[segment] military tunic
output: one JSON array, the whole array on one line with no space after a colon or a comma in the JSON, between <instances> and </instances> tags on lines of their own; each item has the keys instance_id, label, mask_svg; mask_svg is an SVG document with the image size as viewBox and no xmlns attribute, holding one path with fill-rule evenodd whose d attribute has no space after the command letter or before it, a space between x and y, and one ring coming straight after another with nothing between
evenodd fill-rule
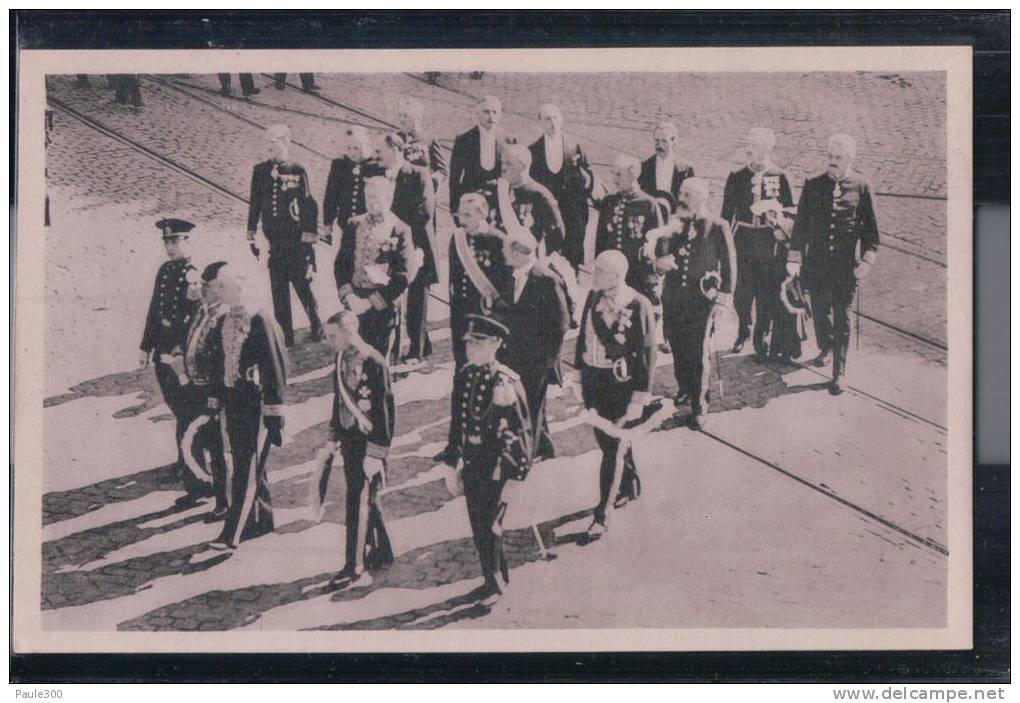
<instances>
[{"instance_id":1,"label":"military tunic","mask_svg":"<svg viewBox=\"0 0 1020 703\"><path fill-rule=\"evenodd\" d=\"M451 420L448 447L454 449L460 445L460 406L457 400L460 389L461 376L459 372L466 363L466 354L463 336L467 329L467 314L489 314L494 307L501 308L503 301L487 300L473 282L460 258L455 239L451 238L449 253L449 291L451 342L455 364L454 388L451 400ZM502 298L511 295L513 285L511 269L505 262L503 245L506 236L498 230L490 229L483 232L465 235L469 246L480 269Z\"/></svg>"},{"instance_id":2,"label":"military tunic","mask_svg":"<svg viewBox=\"0 0 1020 703\"><path fill-rule=\"evenodd\" d=\"M560 251L563 245L564 233L564 223L556 200L544 186L528 178L522 184L509 187L510 205L519 225L526 227L538 243L540 256ZM503 219L503 209L499 205L497 181L488 184L482 192L489 202L490 207L496 214L495 225L502 230L506 230Z\"/></svg>"},{"instance_id":3,"label":"military tunic","mask_svg":"<svg viewBox=\"0 0 1020 703\"><path fill-rule=\"evenodd\" d=\"M532 446L532 430L524 391L516 373L497 362L484 365L467 365L457 373L461 380L456 398L461 410L459 415L464 491L473 537L479 556L482 572L488 584L502 579L501 586L510 580L502 545L502 523L507 506L503 498L503 488L508 480L524 480L531 467Z\"/></svg>"},{"instance_id":4,"label":"military tunic","mask_svg":"<svg viewBox=\"0 0 1020 703\"><path fill-rule=\"evenodd\" d=\"M224 510L230 503L229 473L224 454L224 448L227 443L224 436L224 427L219 414L223 404L224 378L222 333L223 319L229 308L220 303L209 306L203 305L197 314L188 335L184 351L184 366L189 382L183 389L188 399L188 427L206 415L209 419L194 433L190 452L197 465L204 465L211 477L216 510ZM205 466L205 451L209 455L209 463Z\"/></svg>"},{"instance_id":5,"label":"military tunic","mask_svg":"<svg viewBox=\"0 0 1020 703\"><path fill-rule=\"evenodd\" d=\"M199 307L199 302L188 299L188 274L197 270L189 259L177 259L164 262L157 272L140 346L141 351L153 355L153 365L157 381L166 404L176 419L176 442L179 450L178 463L184 468L184 458L181 452L181 443L189 422L189 398L172 367L161 359L162 355L182 355L192 320Z\"/></svg>"},{"instance_id":6,"label":"military tunic","mask_svg":"<svg viewBox=\"0 0 1020 703\"><path fill-rule=\"evenodd\" d=\"M410 342L408 357L422 358L431 355L431 345L427 330L428 288L439 280L436 258L439 249L435 237L435 195L431 180L425 168L406 163L394 173L386 175L395 183L391 211L402 221L410 227L412 245L422 253L421 267L409 279L407 294L407 333Z\"/></svg>"},{"instance_id":7,"label":"military tunic","mask_svg":"<svg viewBox=\"0 0 1020 703\"><path fill-rule=\"evenodd\" d=\"M260 423L271 417L282 418L286 384L286 357L277 325L262 310L252 314L243 306L235 306L224 315L221 331L223 350L223 404L222 417L225 422L233 468L231 502L219 540L235 548L241 542L273 531L274 527L268 478L257 446Z\"/></svg>"},{"instance_id":8,"label":"military tunic","mask_svg":"<svg viewBox=\"0 0 1020 703\"><path fill-rule=\"evenodd\" d=\"M732 294L738 270L729 225L715 216L702 214L684 223L681 231L654 239L656 261L663 257L672 257L678 269L666 272L663 289L663 331L671 346L676 377L680 393L689 396L693 417L707 412L711 360L706 339L712 332L712 313L714 304L702 290L706 274L718 275L717 294Z\"/></svg>"},{"instance_id":9,"label":"military tunic","mask_svg":"<svg viewBox=\"0 0 1020 703\"><path fill-rule=\"evenodd\" d=\"M854 270L859 261L874 262L879 244L879 231L871 188L867 180L853 172L837 179L826 173L806 181L798 205L798 213L793 229L789 261L803 264L802 281L811 294L812 310L818 347L823 352L833 351L833 375L837 380L845 369L851 331L851 309L857 285Z\"/></svg>"},{"instance_id":10,"label":"military tunic","mask_svg":"<svg viewBox=\"0 0 1020 703\"><path fill-rule=\"evenodd\" d=\"M382 355L371 347L351 346L335 358L333 411L330 423L330 439L340 443L346 483L345 526L346 538L344 571L358 570L363 567L378 568L393 562L393 554L379 500L379 492L386 482L382 472L367 479L364 469L365 457L386 461L394 432L395 406L387 365ZM329 475L327 470L320 481L320 502L324 497ZM359 423L359 418L368 425L367 432Z\"/></svg>"},{"instance_id":11,"label":"military tunic","mask_svg":"<svg viewBox=\"0 0 1020 703\"><path fill-rule=\"evenodd\" d=\"M317 304L308 277L308 272L316 268L314 244L304 241L303 233L311 235L317 231L317 205L311 196L307 173L302 165L293 161L268 160L255 166L252 174L248 224L248 231L253 237L260 220L270 247L268 262L275 318L282 329L287 345L293 343L293 326L289 288L293 286L306 313L313 332L321 330Z\"/></svg>"},{"instance_id":12,"label":"military tunic","mask_svg":"<svg viewBox=\"0 0 1020 703\"><path fill-rule=\"evenodd\" d=\"M785 256L781 257L783 246L776 238L764 215L755 216L751 210L752 205L762 200L777 200L783 208L792 207L793 199L789 183L784 171L769 163L756 172L748 166L730 173L725 184L721 216L731 226L740 274L734 294L734 303L738 318L738 341L744 341L751 337L752 306L755 310L754 347L760 354L765 352L765 339L775 316L781 313L778 303L779 289L785 270Z\"/></svg>"},{"instance_id":13,"label":"military tunic","mask_svg":"<svg viewBox=\"0 0 1020 703\"><path fill-rule=\"evenodd\" d=\"M396 321L395 304L408 286L408 261L412 240L410 228L391 213L379 215L364 214L353 218L345 228L337 259L337 272L338 294L342 302L350 295L369 300L371 308L360 315L359 333L364 340L385 355L389 353L392 334Z\"/></svg>"},{"instance_id":14,"label":"military tunic","mask_svg":"<svg viewBox=\"0 0 1020 703\"><path fill-rule=\"evenodd\" d=\"M624 287L613 295L595 289L589 293L582 315L575 356L575 366L580 370L583 401L586 407L611 422L618 422L625 415L630 402L647 403L654 381L656 347L654 314L650 302L631 288ZM595 520L606 525L617 492L634 495L637 473L632 451L628 448L619 462L619 440L595 428L594 433L603 455L600 467L600 499L595 511Z\"/></svg>"},{"instance_id":15,"label":"military tunic","mask_svg":"<svg viewBox=\"0 0 1020 703\"><path fill-rule=\"evenodd\" d=\"M658 304L660 281L642 251L646 240L645 236L648 231L662 224L660 210L655 200L645 192L637 190L624 193L612 193L602 200L599 213L595 244L595 257L607 250L617 250L623 252L629 263L627 284L650 299L653 304Z\"/></svg>"}]
</instances>

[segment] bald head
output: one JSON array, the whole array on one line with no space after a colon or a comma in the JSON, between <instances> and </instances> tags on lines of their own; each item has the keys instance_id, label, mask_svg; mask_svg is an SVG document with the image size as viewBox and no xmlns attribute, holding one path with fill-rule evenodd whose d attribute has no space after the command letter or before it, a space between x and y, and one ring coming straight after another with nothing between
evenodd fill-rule
<instances>
[{"instance_id":1,"label":"bald head","mask_svg":"<svg viewBox=\"0 0 1020 703\"><path fill-rule=\"evenodd\" d=\"M241 301L245 280L236 268L225 262L219 262L209 266L203 273L203 279L205 280L204 293L209 303L220 302L230 305L239 305Z\"/></svg>"},{"instance_id":2,"label":"bald head","mask_svg":"<svg viewBox=\"0 0 1020 703\"><path fill-rule=\"evenodd\" d=\"M634 157L627 155L619 155L615 159L611 168L612 177L617 191L622 192L631 190L635 187L641 168L639 160Z\"/></svg>"},{"instance_id":3,"label":"bald head","mask_svg":"<svg viewBox=\"0 0 1020 703\"><path fill-rule=\"evenodd\" d=\"M677 200L677 212L682 215L694 215L707 204L710 193L708 181L704 178L690 177L683 181Z\"/></svg>"},{"instance_id":4,"label":"bald head","mask_svg":"<svg viewBox=\"0 0 1020 703\"><path fill-rule=\"evenodd\" d=\"M540 107L539 114L539 119L546 134L550 136L555 136L562 129L563 117L560 108L554 104L550 103L545 103Z\"/></svg>"},{"instance_id":5,"label":"bald head","mask_svg":"<svg viewBox=\"0 0 1020 703\"><path fill-rule=\"evenodd\" d=\"M828 165L827 170L833 177L840 177L849 173L856 155L857 149L856 141L850 136L846 134L834 134L827 140L827 151Z\"/></svg>"},{"instance_id":6,"label":"bald head","mask_svg":"<svg viewBox=\"0 0 1020 703\"><path fill-rule=\"evenodd\" d=\"M518 185L524 180L530 169L532 162L532 155L528 148L519 144L509 144L502 147L501 152L501 173L511 184Z\"/></svg>"},{"instance_id":7,"label":"bald head","mask_svg":"<svg viewBox=\"0 0 1020 703\"><path fill-rule=\"evenodd\" d=\"M289 127L284 124L275 124L270 126L266 130L266 137L268 149L271 158L279 160L287 159L289 155L289 148L291 137L291 133Z\"/></svg>"},{"instance_id":8,"label":"bald head","mask_svg":"<svg viewBox=\"0 0 1020 703\"><path fill-rule=\"evenodd\" d=\"M629 266L627 258L623 253L617 250L606 250L597 256L594 263L592 286L597 290L612 290L624 284Z\"/></svg>"},{"instance_id":9,"label":"bald head","mask_svg":"<svg viewBox=\"0 0 1020 703\"><path fill-rule=\"evenodd\" d=\"M375 153L370 137L366 129L359 125L355 125L348 127L345 131L345 141L347 157L356 162L360 162L372 158Z\"/></svg>"}]
</instances>

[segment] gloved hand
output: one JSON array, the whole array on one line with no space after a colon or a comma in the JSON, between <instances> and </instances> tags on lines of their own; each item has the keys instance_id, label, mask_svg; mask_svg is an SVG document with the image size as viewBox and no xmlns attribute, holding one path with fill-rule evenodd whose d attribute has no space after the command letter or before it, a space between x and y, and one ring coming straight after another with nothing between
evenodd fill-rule
<instances>
[{"instance_id":1,"label":"gloved hand","mask_svg":"<svg viewBox=\"0 0 1020 703\"><path fill-rule=\"evenodd\" d=\"M363 472L367 479L372 480L377 475L381 475L384 469L384 464L383 460L375 457L366 456L363 462Z\"/></svg>"},{"instance_id":2,"label":"gloved hand","mask_svg":"<svg viewBox=\"0 0 1020 703\"><path fill-rule=\"evenodd\" d=\"M800 275L801 263L789 262L786 265L787 274L791 277L796 277Z\"/></svg>"},{"instance_id":3,"label":"gloved hand","mask_svg":"<svg viewBox=\"0 0 1020 703\"><path fill-rule=\"evenodd\" d=\"M658 257L655 261L655 268L658 273L665 273L671 270L677 270L678 266L675 257L671 255L665 255L667 256Z\"/></svg>"},{"instance_id":4,"label":"gloved hand","mask_svg":"<svg viewBox=\"0 0 1020 703\"><path fill-rule=\"evenodd\" d=\"M447 489L450 494L455 497L462 495L464 491L463 480L463 465L462 461L458 461L457 467L447 467L444 477L444 482Z\"/></svg>"},{"instance_id":5,"label":"gloved hand","mask_svg":"<svg viewBox=\"0 0 1020 703\"><path fill-rule=\"evenodd\" d=\"M207 409L213 412L217 412L220 408L220 403L219 399L211 395L207 400Z\"/></svg>"},{"instance_id":6,"label":"gloved hand","mask_svg":"<svg viewBox=\"0 0 1020 703\"><path fill-rule=\"evenodd\" d=\"M273 415L268 415L263 417L263 423L267 431L269 443L276 446L282 446L283 441L282 432L284 421L283 416Z\"/></svg>"}]
</instances>

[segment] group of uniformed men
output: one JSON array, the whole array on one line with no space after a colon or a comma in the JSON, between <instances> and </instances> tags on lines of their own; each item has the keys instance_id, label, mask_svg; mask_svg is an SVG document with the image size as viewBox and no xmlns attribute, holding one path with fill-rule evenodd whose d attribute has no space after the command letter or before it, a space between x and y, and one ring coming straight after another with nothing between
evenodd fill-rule
<instances>
[{"instance_id":1,"label":"group of uniformed men","mask_svg":"<svg viewBox=\"0 0 1020 703\"><path fill-rule=\"evenodd\" d=\"M655 153L644 162L622 155L611 165L612 193L600 186L579 144L564 135L562 114L554 104L540 107L543 136L526 148L500 130L501 101L489 95L477 105L477 125L456 138L450 157L422 130L423 106L417 99L402 100L397 117L400 128L373 143L364 127L348 127L346 153L332 162L320 216L304 168L291 157L286 125L267 129L270 159L254 167L247 230L251 252L259 257L258 222L266 239L275 322L242 304L243 278L221 261L198 272L188 258L188 222L170 219L159 222L169 258L158 275L142 345L142 364L152 362L166 402L176 416L180 461L190 498L212 490L216 505L209 518L226 520L215 549L273 530L265 463L269 445L281 443L286 348L295 344L289 292L293 285L310 321L312 342L327 336L335 352L334 397L329 442L320 452L313 503L319 515L334 456L342 455L347 488L345 563L333 587L364 586L394 558L379 502L396 415L390 375L395 360L411 369L432 353L426 322L429 287L438 282L435 194L447 181L455 226L449 243L449 322L455 366L447 447L434 458L456 469L447 484L454 493L463 491L485 582L479 598L491 603L505 591L509 577L501 546L502 522L513 491L535 462L555 455L544 408L549 383L561 383L560 354L568 329L578 327L573 364L579 373L584 406L604 421L593 426L602 455L599 503L585 536L592 541L606 532L612 511L640 495L640 481L626 432L648 416L658 351L672 353L678 404L689 406L688 426L701 429L709 404L710 342L720 312L735 304L740 322L735 354L751 339L758 361L796 359L804 335L804 289L809 292L821 367L832 353L831 394L842 393L854 292L876 258L878 231L869 184L851 170L857 145L845 134L829 138L827 172L805 182L795 221L787 175L770 160L775 134L761 126L749 130L746 166L728 175L720 217L708 212L709 186L677 152L678 129L662 123L653 132ZM340 238L333 272L341 310L322 323L310 284L317 270L315 243L331 243ZM591 289L582 305L574 276L585 264L584 240L591 206L598 210ZM260 417L268 430L265 444L258 448Z\"/></svg>"}]
</instances>

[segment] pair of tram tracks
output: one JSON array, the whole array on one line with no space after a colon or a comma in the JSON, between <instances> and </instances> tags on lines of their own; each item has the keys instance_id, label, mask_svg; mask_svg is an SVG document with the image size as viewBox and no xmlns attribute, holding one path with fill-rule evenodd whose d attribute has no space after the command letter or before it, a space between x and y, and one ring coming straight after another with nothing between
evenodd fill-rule
<instances>
[{"instance_id":1,"label":"pair of tram tracks","mask_svg":"<svg viewBox=\"0 0 1020 703\"><path fill-rule=\"evenodd\" d=\"M870 510L864 506L841 496L825 486L816 484L777 464L716 434L702 430L703 435L769 468L906 537L915 543L943 555L948 555L948 549L937 541L919 534ZM152 149L85 114L50 94L48 100L55 108L105 136L116 141L207 188L244 204L249 202L247 198L171 158ZM847 387L851 392L870 400L877 405L902 417L925 424L944 434L948 431L946 427L896 404L851 385ZM946 351L945 344L908 331L873 317L861 314L867 319L895 331L917 342ZM254 126L265 127L259 123L193 94L185 89L177 88L183 93L203 102L208 102L221 111ZM824 374L807 366L797 365L823 378L827 378ZM449 305L448 301L430 292L430 297L445 305ZM311 147L294 142L313 153L329 158ZM341 103L319 96L323 100L342 107ZM564 360L572 369L573 365L569 360ZM154 79L161 83L166 79Z\"/></svg>"}]
</instances>

